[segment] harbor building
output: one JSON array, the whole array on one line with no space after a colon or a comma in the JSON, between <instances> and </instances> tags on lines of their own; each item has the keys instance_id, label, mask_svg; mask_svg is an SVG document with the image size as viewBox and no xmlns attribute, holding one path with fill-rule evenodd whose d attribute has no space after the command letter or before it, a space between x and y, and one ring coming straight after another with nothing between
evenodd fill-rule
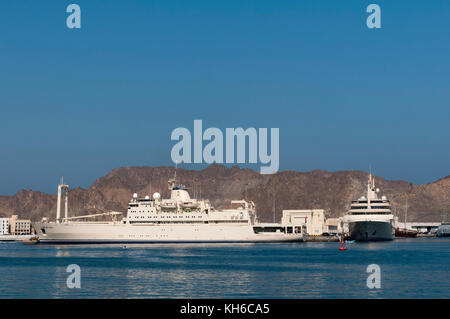
<instances>
[{"instance_id":1,"label":"harbor building","mask_svg":"<svg viewBox=\"0 0 450 319\"><path fill-rule=\"evenodd\" d=\"M323 209L314 209L310 210L282 210L282 224L290 224L299 225L301 224L306 226L306 232L308 235L319 236L323 234L327 228L325 226L325 217Z\"/></svg>"},{"instance_id":2,"label":"harbor building","mask_svg":"<svg viewBox=\"0 0 450 319\"><path fill-rule=\"evenodd\" d=\"M8 235L9 233L9 222L8 218L0 218L0 235Z\"/></svg>"},{"instance_id":3,"label":"harbor building","mask_svg":"<svg viewBox=\"0 0 450 319\"><path fill-rule=\"evenodd\" d=\"M9 219L10 234L13 235L30 235L31 233L31 222L32 221L28 220L19 219L17 215L12 215Z\"/></svg>"},{"instance_id":4,"label":"harbor building","mask_svg":"<svg viewBox=\"0 0 450 319\"><path fill-rule=\"evenodd\" d=\"M395 221L396 228L397 227L401 227L405 229L412 230L414 230L421 234L431 234L436 233L436 232L438 228L441 224L440 222L400 222L396 216Z\"/></svg>"},{"instance_id":5,"label":"harbor building","mask_svg":"<svg viewBox=\"0 0 450 319\"><path fill-rule=\"evenodd\" d=\"M341 228L342 222L341 218L329 218L327 219L326 219L324 232L329 234L330 235L336 235L342 232L342 226Z\"/></svg>"}]
</instances>

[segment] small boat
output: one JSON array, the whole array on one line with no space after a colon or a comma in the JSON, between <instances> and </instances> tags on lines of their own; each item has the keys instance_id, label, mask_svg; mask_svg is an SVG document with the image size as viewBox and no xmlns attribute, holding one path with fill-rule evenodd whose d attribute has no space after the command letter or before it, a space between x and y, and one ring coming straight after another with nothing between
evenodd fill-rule
<instances>
[{"instance_id":1,"label":"small boat","mask_svg":"<svg viewBox=\"0 0 450 319\"><path fill-rule=\"evenodd\" d=\"M26 244L28 245L35 244L39 244L40 241L38 236L33 236L35 237L31 237L26 239L22 241L22 244Z\"/></svg>"},{"instance_id":2,"label":"small boat","mask_svg":"<svg viewBox=\"0 0 450 319\"><path fill-rule=\"evenodd\" d=\"M436 234L437 237L450 237L450 223L446 222L447 223L442 223L441 226L438 227Z\"/></svg>"},{"instance_id":3,"label":"small boat","mask_svg":"<svg viewBox=\"0 0 450 319\"><path fill-rule=\"evenodd\" d=\"M352 237L348 235L346 235L345 234L344 239L346 242L349 241L347 242L354 241Z\"/></svg>"},{"instance_id":4,"label":"small boat","mask_svg":"<svg viewBox=\"0 0 450 319\"><path fill-rule=\"evenodd\" d=\"M406 198L405 220L404 223L405 228L398 228L400 227L395 228L395 237L412 238L416 237L418 233L418 231L416 230L407 229L406 226L407 221L408 205L408 201Z\"/></svg>"},{"instance_id":5,"label":"small boat","mask_svg":"<svg viewBox=\"0 0 450 319\"><path fill-rule=\"evenodd\" d=\"M345 243L355 243L355 240L345 240Z\"/></svg>"},{"instance_id":6,"label":"small boat","mask_svg":"<svg viewBox=\"0 0 450 319\"><path fill-rule=\"evenodd\" d=\"M175 202L171 201L165 201L160 204L162 210L167 212L168 211L173 211L177 209L177 204Z\"/></svg>"},{"instance_id":7,"label":"small boat","mask_svg":"<svg viewBox=\"0 0 450 319\"><path fill-rule=\"evenodd\" d=\"M198 208L199 204L195 202L184 202L180 204L181 208L186 209L193 209Z\"/></svg>"},{"instance_id":8,"label":"small boat","mask_svg":"<svg viewBox=\"0 0 450 319\"><path fill-rule=\"evenodd\" d=\"M413 238L417 236L418 232L417 230L413 230L402 228L396 228L395 231L395 237L402 237L409 238Z\"/></svg>"}]
</instances>

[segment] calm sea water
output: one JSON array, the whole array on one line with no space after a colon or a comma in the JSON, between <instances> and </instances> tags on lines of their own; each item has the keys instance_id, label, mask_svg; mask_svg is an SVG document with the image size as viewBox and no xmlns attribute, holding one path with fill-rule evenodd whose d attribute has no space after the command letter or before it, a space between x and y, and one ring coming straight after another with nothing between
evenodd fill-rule
<instances>
[{"instance_id":1,"label":"calm sea water","mask_svg":"<svg viewBox=\"0 0 450 319\"><path fill-rule=\"evenodd\" d=\"M194 245L164 245L130 246L126 249L121 246L77 246L23 245L19 243L0 243L0 298L224 298L450 298L450 239L406 239L389 242L348 244L345 252L338 251L338 243L304 243L220 245L216 244ZM366 284L367 276L366 269L369 264L378 264L381 268L381 289L368 289ZM70 263L81 266L81 289L67 289L66 281L69 274L65 270Z\"/></svg>"}]
</instances>

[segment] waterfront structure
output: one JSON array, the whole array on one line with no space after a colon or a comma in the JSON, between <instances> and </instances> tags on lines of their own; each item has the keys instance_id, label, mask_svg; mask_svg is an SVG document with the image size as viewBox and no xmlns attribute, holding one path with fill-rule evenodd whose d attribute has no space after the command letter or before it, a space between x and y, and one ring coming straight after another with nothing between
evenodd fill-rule
<instances>
[{"instance_id":1,"label":"waterfront structure","mask_svg":"<svg viewBox=\"0 0 450 319\"><path fill-rule=\"evenodd\" d=\"M367 188L367 193L366 197L362 196L357 200L352 201L348 213L344 216L343 221L348 224L348 228L351 238L357 241L371 241L392 240L394 237L394 217L391 211L390 201L384 196L378 198L379 189L375 187L375 180L370 173Z\"/></svg>"},{"instance_id":2,"label":"waterfront structure","mask_svg":"<svg viewBox=\"0 0 450 319\"><path fill-rule=\"evenodd\" d=\"M0 218L0 235L8 235L9 233L9 222L8 218Z\"/></svg>"},{"instance_id":3,"label":"waterfront structure","mask_svg":"<svg viewBox=\"0 0 450 319\"><path fill-rule=\"evenodd\" d=\"M341 223L342 224L341 218L327 218L325 222L325 227L324 232L329 234L332 235L336 235L341 233L342 231Z\"/></svg>"},{"instance_id":4,"label":"waterfront structure","mask_svg":"<svg viewBox=\"0 0 450 319\"><path fill-rule=\"evenodd\" d=\"M404 227L405 229L418 231L419 234L431 234L436 233L436 232L438 228L441 224L440 222L409 222L403 223L405 222L399 222L397 217L395 217L395 222L394 224L396 228L399 227Z\"/></svg>"},{"instance_id":5,"label":"waterfront structure","mask_svg":"<svg viewBox=\"0 0 450 319\"><path fill-rule=\"evenodd\" d=\"M282 224L292 223L306 226L306 231L308 235L317 236L324 234L325 222L325 217L323 209L314 209L310 210L282 210Z\"/></svg>"},{"instance_id":6,"label":"waterfront structure","mask_svg":"<svg viewBox=\"0 0 450 319\"><path fill-rule=\"evenodd\" d=\"M68 185L61 183L58 188L58 200L57 217L55 222L44 221L33 224L41 243L170 243L189 242L194 243L203 242L281 242L304 241L303 228L288 223L269 230L264 227L258 227L259 223L257 219L255 206L253 202L244 200L233 200L230 209L215 209L208 200L191 198L186 187L182 185L176 185L176 176L168 182L170 198L162 199L159 193L154 193L152 199L150 196L140 197L135 193L129 203L126 216L119 220L115 219L124 213L117 212L73 217L68 217L67 209L64 218L61 218L59 208L63 191L67 208ZM83 219L107 215L111 216L113 221L79 221Z\"/></svg>"},{"instance_id":7,"label":"waterfront structure","mask_svg":"<svg viewBox=\"0 0 450 319\"><path fill-rule=\"evenodd\" d=\"M13 235L30 235L31 233L31 222L30 220L20 219L19 220L18 215L12 215L9 219L10 234Z\"/></svg>"}]
</instances>

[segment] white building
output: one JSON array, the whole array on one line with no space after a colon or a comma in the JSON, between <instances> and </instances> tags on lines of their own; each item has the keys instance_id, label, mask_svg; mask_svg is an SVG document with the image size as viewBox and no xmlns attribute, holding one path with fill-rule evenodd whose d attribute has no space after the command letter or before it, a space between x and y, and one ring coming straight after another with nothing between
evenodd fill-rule
<instances>
[{"instance_id":1,"label":"white building","mask_svg":"<svg viewBox=\"0 0 450 319\"><path fill-rule=\"evenodd\" d=\"M307 234L315 236L322 235L325 231L325 217L323 209L315 209L311 210L282 210L282 224L305 225Z\"/></svg>"},{"instance_id":2,"label":"white building","mask_svg":"<svg viewBox=\"0 0 450 319\"><path fill-rule=\"evenodd\" d=\"M335 235L341 233L342 231L342 223L341 218L328 218L326 220L324 232L325 232L331 235Z\"/></svg>"},{"instance_id":3,"label":"white building","mask_svg":"<svg viewBox=\"0 0 450 319\"><path fill-rule=\"evenodd\" d=\"M30 235L31 233L31 221L29 220L25 220L19 219L17 215L13 215L9 218L9 222L10 234L13 235Z\"/></svg>"},{"instance_id":4,"label":"white building","mask_svg":"<svg viewBox=\"0 0 450 319\"><path fill-rule=\"evenodd\" d=\"M0 235L5 235L9 234L9 222L8 218L0 218Z\"/></svg>"},{"instance_id":5,"label":"white building","mask_svg":"<svg viewBox=\"0 0 450 319\"><path fill-rule=\"evenodd\" d=\"M399 221L398 217L395 217L395 224L394 224L396 228L405 228L409 230L416 230L420 233L435 233L441 224L440 222L406 222Z\"/></svg>"}]
</instances>

